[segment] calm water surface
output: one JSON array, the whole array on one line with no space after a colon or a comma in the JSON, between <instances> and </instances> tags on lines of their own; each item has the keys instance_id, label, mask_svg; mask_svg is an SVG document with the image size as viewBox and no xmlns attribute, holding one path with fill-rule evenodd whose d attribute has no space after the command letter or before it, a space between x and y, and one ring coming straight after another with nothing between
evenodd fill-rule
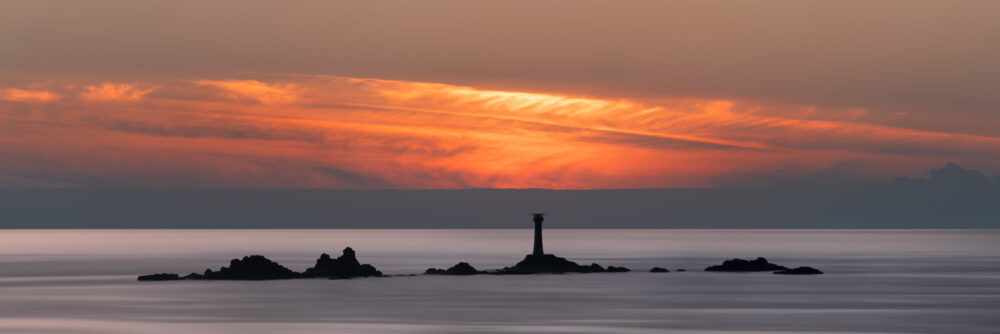
<instances>
[{"instance_id":1,"label":"calm water surface","mask_svg":"<svg viewBox=\"0 0 1000 334\"><path fill-rule=\"evenodd\" d=\"M353 246L362 262L372 264L387 274L407 274L466 261L483 270L512 265L531 250L531 230L0 230L0 333L667 333L1000 333L1000 230L546 230L546 251L580 262L630 267L634 273L450 277L399 277L329 281L321 279L253 282L186 281L164 282L136 282L135 275L158 272L187 273L227 265L230 258L259 253L300 272L311 265L322 251L338 255L343 247ZM757 273L708 273L700 270L729 258L759 256L786 266L810 265L828 273L820 276L794 277ZM651 266L690 270L660 274L646 273Z\"/></svg>"}]
</instances>

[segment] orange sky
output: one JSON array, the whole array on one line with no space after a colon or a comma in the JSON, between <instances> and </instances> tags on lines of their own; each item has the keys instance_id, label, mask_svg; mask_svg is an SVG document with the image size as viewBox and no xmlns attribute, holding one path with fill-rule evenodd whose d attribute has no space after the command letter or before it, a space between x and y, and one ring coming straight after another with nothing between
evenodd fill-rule
<instances>
[{"instance_id":1,"label":"orange sky","mask_svg":"<svg viewBox=\"0 0 1000 334\"><path fill-rule=\"evenodd\" d=\"M804 178L830 172L881 181L896 175L914 175L948 161L986 170L1000 165L1000 138L979 135L914 129L893 125L892 118L873 120L865 108L833 109L816 106L677 97L637 100L612 97L571 96L539 91L503 91L446 84L313 75L257 75L234 78L147 78L131 81L72 78L23 81L0 89L0 181L0 187L404 188L545 188L568 189L731 186L765 185L777 178Z\"/></svg>"},{"instance_id":2,"label":"orange sky","mask_svg":"<svg viewBox=\"0 0 1000 334\"><path fill-rule=\"evenodd\" d=\"M93 1L0 1L0 188L36 187L157 188L409 188L532 187L565 189L681 187L853 185L922 174L951 162L992 175L1000 174L1000 19L1000 1L883 0L879 1L747 1L535 0L325 1L263 2L179 0L167 1L101 0Z\"/></svg>"}]
</instances>

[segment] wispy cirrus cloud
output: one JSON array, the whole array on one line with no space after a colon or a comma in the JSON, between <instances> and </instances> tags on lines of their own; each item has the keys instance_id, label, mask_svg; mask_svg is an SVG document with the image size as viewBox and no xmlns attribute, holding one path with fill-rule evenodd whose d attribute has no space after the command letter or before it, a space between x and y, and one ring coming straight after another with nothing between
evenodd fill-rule
<instances>
[{"instance_id":1,"label":"wispy cirrus cloud","mask_svg":"<svg viewBox=\"0 0 1000 334\"><path fill-rule=\"evenodd\" d=\"M114 83L107 82L96 85L86 85L83 92L80 93L80 98L87 101L121 101L132 102L140 100L148 94L154 91L157 87L150 87L142 85L138 83Z\"/></svg>"},{"instance_id":2,"label":"wispy cirrus cloud","mask_svg":"<svg viewBox=\"0 0 1000 334\"><path fill-rule=\"evenodd\" d=\"M42 90L29 90L14 88L3 89L0 95L0 99L8 101L19 102L25 102L42 103L56 101L62 98L61 95L53 92Z\"/></svg>"},{"instance_id":3,"label":"wispy cirrus cloud","mask_svg":"<svg viewBox=\"0 0 1000 334\"><path fill-rule=\"evenodd\" d=\"M525 91L503 91L445 84L326 76L278 76L251 80L144 79L145 84L50 84L46 91L68 95L90 87L120 98L114 106L60 100L26 109L0 103L0 131L10 134L0 139L0 152L18 159L0 163L0 179L12 184L48 183L52 180L75 180L61 175L93 175L121 181L123 186L170 187L199 185L205 187L413 188L504 187L583 188L687 187L741 185L741 176L785 174L806 175L838 166L838 175L856 173L861 179L913 173L913 165L936 166L943 160L999 168L1000 138L962 133L927 131L864 121L864 109L830 110L818 118L814 106L768 105L751 101L669 97L655 102ZM154 87L156 98L143 99Z\"/></svg>"},{"instance_id":4,"label":"wispy cirrus cloud","mask_svg":"<svg viewBox=\"0 0 1000 334\"><path fill-rule=\"evenodd\" d=\"M208 86L220 89L226 93L225 95L231 99L243 101L249 100L264 104L291 103L299 99L295 84L270 84L256 80L201 80L196 83L203 86Z\"/></svg>"}]
</instances>

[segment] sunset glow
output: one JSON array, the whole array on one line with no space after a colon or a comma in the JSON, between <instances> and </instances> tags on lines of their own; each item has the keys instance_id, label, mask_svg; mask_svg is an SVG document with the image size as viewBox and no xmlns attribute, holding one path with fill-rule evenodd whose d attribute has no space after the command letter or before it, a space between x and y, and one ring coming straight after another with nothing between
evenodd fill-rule
<instances>
[{"instance_id":1,"label":"sunset glow","mask_svg":"<svg viewBox=\"0 0 1000 334\"><path fill-rule=\"evenodd\" d=\"M690 98L661 99L661 106L622 98L575 96L544 92L492 90L446 84L327 76L279 76L267 79L175 79L110 82L49 81L5 88L0 108L0 152L19 159L9 161L0 181L5 186L88 187L413 188L544 188L567 189L731 186L754 185L756 176L779 172L794 176L838 168L848 161L853 171L878 176L913 172L908 166L948 160L976 164L996 163L988 153L1000 151L1000 138L910 129L856 120L865 110L825 110L825 119L810 119L817 106L765 105L749 101ZM830 114L843 114L842 120L831 120Z\"/></svg>"}]
</instances>

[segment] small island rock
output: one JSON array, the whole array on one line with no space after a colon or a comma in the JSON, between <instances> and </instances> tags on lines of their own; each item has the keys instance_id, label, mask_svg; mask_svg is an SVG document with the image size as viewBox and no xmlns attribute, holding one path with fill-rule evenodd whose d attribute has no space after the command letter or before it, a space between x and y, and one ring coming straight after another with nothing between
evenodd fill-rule
<instances>
[{"instance_id":1,"label":"small island rock","mask_svg":"<svg viewBox=\"0 0 1000 334\"><path fill-rule=\"evenodd\" d=\"M459 263L447 269L430 268L425 271L425 275L473 275L485 273L475 269L474 267L469 264L465 262L459 262Z\"/></svg>"},{"instance_id":2,"label":"small island rock","mask_svg":"<svg viewBox=\"0 0 1000 334\"><path fill-rule=\"evenodd\" d=\"M789 275L814 275L823 274L823 272L817 269L810 267L804 266L802 267L798 267L793 269L789 269L777 271L772 274Z\"/></svg>"},{"instance_id":3,"label":"small island rock","mask_svg":"<svg viewBox=\"0 0 1000 334\"><path fill-rule=\"evenodd\" d=\"M655 267L650 270L651 273L666 273L671 271L661 267Z\"/></svg>"},{"instance_id":4,"label":"small island rock","mask_svg":"<svg viewBox=\"0 0 1000 334\"><path fill-rule=\"evenodd\" d=\"M770 263L764 257L759 257L756 259L751 261L740 259L725 260L722 265L716 265L705 268L705 271L728 272L750 272L771 271L786 270L786 267Z\"/></svg>"},{"instance_id":5,"label":"small island rock","mask_svg":"<svg viewBox=\"0 0 1000 334\"><path fill-rule=\"evenodd\" d=\"M160 273L158 274L142 275L137 278L138 281L161 281L180 280L181 278L178 274L166 273Z\"/></svg>"},{"instance_id":6,"label":"small island rock","mask_svg":"<svg viewBox=\"0 0 1000 334\"><path fill-rule=\"evenodd\" d=\"M606 270L596 263L589 266L583 266L564 258L549 254L536 255L532 254L526 256L523 260L519 262L512 267L506 267L496 272L496 274L526 274L549 273L584 273L603 272Z\"/></svg>"}]
</instances>

